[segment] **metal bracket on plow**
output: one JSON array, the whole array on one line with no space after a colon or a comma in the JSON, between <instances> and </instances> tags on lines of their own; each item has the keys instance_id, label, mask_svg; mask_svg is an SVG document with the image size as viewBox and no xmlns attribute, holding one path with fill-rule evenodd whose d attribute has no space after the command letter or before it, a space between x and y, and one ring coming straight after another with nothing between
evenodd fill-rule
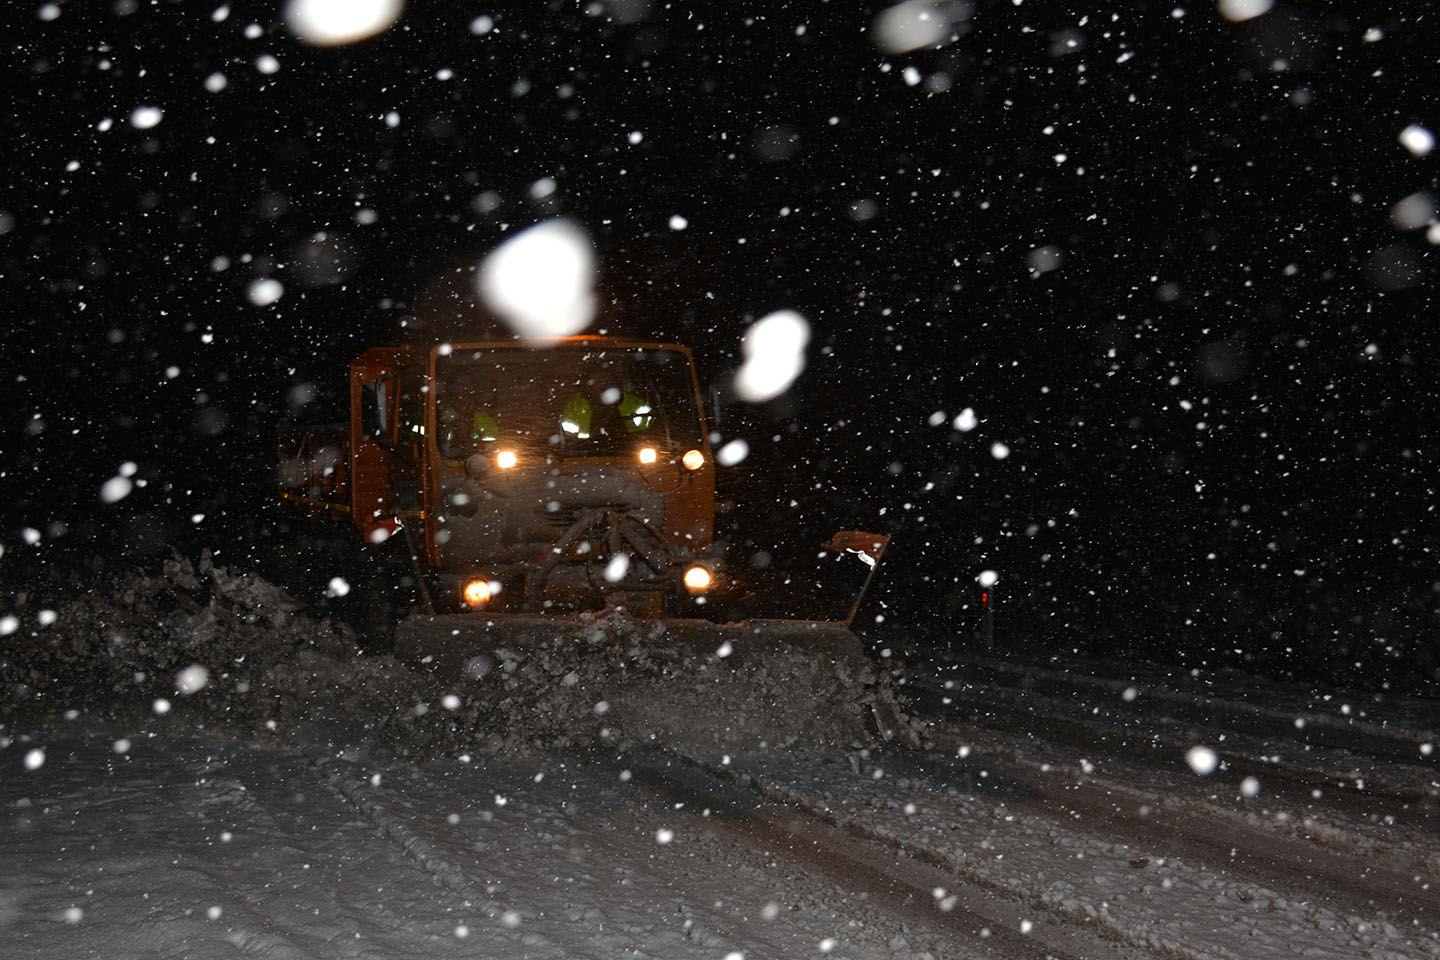
<instances>
[{"instance_id":1,"label":"metal bracket on plow","mask_svg":"<svg viewBox=\"0 0 1440 960\"><path fill-rule=\"evenodd\" d=\"M596 507L579 511L575 520L547 551L543 560L529 562L526 586L525 611L534 613L539 609L541 594L551 574L580 539L604 535L611 557L627 549L653 572L647 576L635 570L633 579L657 583L667 574L673 563L664 536L637 513L605 507ZM643 533L649 533L660 547L658 551L644 541ZM624 589L618 583L616 589Z\"/></svg>"},{"instance_id":2,"label":"metal bracket on plow","mask_svg":"<svg viewBox=\"0 0 1440 960\"><path fill-rule=\"evenodd\" d=\"M403 534L412 568L416 579L419 594L425 612L432 616L437 612L432 596L426 582L423 567L414 537L408 524L402 522L398 525Z\"/></svg>"}]
</instances>

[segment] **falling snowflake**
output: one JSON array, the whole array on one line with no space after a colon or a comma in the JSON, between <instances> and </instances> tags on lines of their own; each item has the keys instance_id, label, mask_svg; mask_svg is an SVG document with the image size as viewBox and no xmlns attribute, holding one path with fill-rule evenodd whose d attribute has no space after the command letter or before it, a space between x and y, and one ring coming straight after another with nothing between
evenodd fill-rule
<instances>
[{"instance_id":1,"label":"falling snowflake","mask_svg":"<svg viewBox=\"0 0 1440 960\"><path fill-rule=\"evenodd\" d=\"M1190 748L1185 755L1186 762L1197 775L1208 776L1218 768L1219 760L1218 756L1214 750L1206 746L1197 745Z\"/></svg>"},{"instance_id":2,"label":"falling snowflake","mask_svg":"<svg viewBox=\"0 0 1440 960\"><path fill-rule=\"evenodd\" d=\"M193 664L179 672L175 679L175 688L181 695L191 695L205 688L209 681L209 672L207 668L198 664Z\"/></svg>"},{"instance_id":3,"label":"falling snowflake","mask_svg":"<svg viewBox=\"0 0 1440 960\"><path fill-rule=\"evenodd\" d=\"M802 315L792 310L783 310L770 314L754 323L745 334L741 346L744 361L735 378L735 388L742 398L753 403L768 401L786 392L803 369L805 362L805 349L810 337L810 324Z\"/></svg>"},{"instance_id":4,"label":"falling snowflake","mask_svg":"<svg viewBox=\"0 0 1440 960\"><path fill-rule=\"evenodd\" d=\"M522 231L490 254L480 266L478 285L483 301L523 337L534 339L574 335L588 326L597 311L593 286L595 270L594 253L586 233L569 220L551 220Z\"/></svg>"},{"instance_id":5,"label":"falling snowflake","mask_svg":"<svg viewBox=\"0 0 1440 960\"><path fill-rule=\"evenodd\" d=\"M1218 11L1223 18L1232 22L1239 22L1255 18L1269 11L1274 6L1274 0L1218 0Z\"/></svg>"},{"instance_id":6,"label":"falling snowflake","mask_svg":"<svg viewBox=\"0 0 1440 960\"><path fill-rule=\"evenodd\" d=\"M157 106L147 105L138 107L132 112L130 119L131 124L138 129L151 129L160 123L164 115L163 109Z\"/></svg>"},{"instance_id":7,"label":"falling snowflake","mask_svg":"<svg viewBox=\"0 0 1440 960\"><path fill-rule=\"evenodd\" d=\"M1400 142L1413 156L1426 156L1435 148L1435 136L1430 130L1417 124L1411 124L1403 129L1398 136Z\"/></svg>"},{"instance_id":8,"label":"falling snowflake","mask_svg":"<svg viewBox=\"0 0 1440 960\"><path fill-rule=\"evenodd\" d=\"M270 306L280 300L284 293L284 286L279 281L272 278L264 278L252 282L247 289L247 296L251 303L258 307Z\"/></svg>"}]
</instances>

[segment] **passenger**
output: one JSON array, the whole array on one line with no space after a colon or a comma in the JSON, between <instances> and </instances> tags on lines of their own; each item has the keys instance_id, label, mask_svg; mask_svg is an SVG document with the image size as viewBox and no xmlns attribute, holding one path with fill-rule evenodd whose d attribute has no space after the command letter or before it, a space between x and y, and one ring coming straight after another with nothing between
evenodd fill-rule
<instances>
[{"instance_id":1,"label":"passenger","mask_svg":"<svg viewBox=\"0 0 1440 960\"><path fill-rule=\"evenodd\" d=\"M653 408L640 395L627 388L622 395L617 408L626 432L637 432L650 429L653 422Z\"/></svg>"}]
</instances>

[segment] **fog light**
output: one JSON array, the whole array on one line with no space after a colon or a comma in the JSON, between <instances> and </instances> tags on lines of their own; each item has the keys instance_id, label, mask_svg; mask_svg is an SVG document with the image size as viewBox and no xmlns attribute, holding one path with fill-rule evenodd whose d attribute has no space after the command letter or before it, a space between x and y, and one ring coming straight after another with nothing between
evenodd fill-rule
<instances>
[{"instance_id":1,"label":"fog light","mask_svg":"<svg viewBox=\"0 0 1440 960\"><path fill-rule=\"evenodd\" d=\"M501 451L496 455L496 464L501 469L510 469L515 467L518 462L518 458L515 452L507 450Z\"/></svg>"},{"instance_id":2,"label":"fog light","mask_svg":"<svg viewBox=\"0 0 1440 960\"><path fill-rule=\"evenodd\" d=\"M698 470L705 464L705 458L702 452L697 449L690 449L682 457L682 463L685 468L692 471Z\"/></svg>"},{"instance_id":3,"label":"fog light","mask_svg":"<svg viewBox=\"0 0 1440 960\"><path fill-rule=\"evenodd\" d=\"M639 463L648 465L655 463L658 455L656 449L652 447L646 447L639 450L638 455Z\"/></svg>"},{"instance_id":4,"label":"fog light","mask_svg":"<svg viewBox=\"0 0 1440 960\"><path fill-rule=\"evenodd\" d=\"M464 583L462 589L462 600L467 607L477 607L488 603L492 596L492 592L488 581L481 579L475 579Z\"/></svg>"},{"instance_id":5,"label":"fog light","mask_svg":"<svg viewBox=\"0 0 1440 960\"><path fill-rule=\"evenodd\" d=\"M702 566L696 565L688 568L684 573L683 580L685 586L691 593L701 593L708 589L712 581L712 576L709 570Z\"/></svg>"}]
</instances>

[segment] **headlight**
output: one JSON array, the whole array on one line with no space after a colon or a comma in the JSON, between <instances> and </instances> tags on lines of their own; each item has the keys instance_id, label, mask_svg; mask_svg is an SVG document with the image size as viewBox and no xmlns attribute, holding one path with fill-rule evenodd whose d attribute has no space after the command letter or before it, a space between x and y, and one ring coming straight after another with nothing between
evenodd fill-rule
<instances>
[{"instance_id":1,"label":"headlight","mask_svg":"<svg viewBox=\"0 0 1440 960\"><path fill-rule=\"evenodd\" d=\"M652 447L646 447L639 450L638 457L640 463L647 465L655 463L658 455L656 449Z\"/></svg>"},{"instance_id":2,"label":"headlight","mask_svg":"<svg viewBox=\"0 0 1440 960\"><path fill-rule=\"evenodd\" d=\"M479 607L489 602L492 596L492 592L489 582L483 579L474 579L462 583L462 600L467 607Z\"/></svg>"},{"instance_id":3,"label":"headlight","mask_svg":"<svg viewBox=\"0 0 1440 960\"><path fill-rule=\"evenodd\" d=\"M692 593L702 593L710 587L712 580L712 575L708 569L700 565L693 565L686 570L683 576L684 586Z\"/></svg>"},{"instance_id":4,"label":"headlight","mask_svg":"<svg viewBox=\"0 0 1440 960\"><path fill-rule=\"evenodd\" d=\"M705 463L705 458L702 452L697 449L690 449L682 457L682 463L685 468L692 471L698 471Z\"/></svg>"},{"instance_id":5,"label":"headlight","mask_svg":"<svg viewBox=\"0 0 1440 960\"><path fill-rule=\"evenodd\" d=\"M496 465L501 469L510 469L515 467L518 462L517 454L513 451L505 450L496 454Z\"/></svg>"}]
</instances>

